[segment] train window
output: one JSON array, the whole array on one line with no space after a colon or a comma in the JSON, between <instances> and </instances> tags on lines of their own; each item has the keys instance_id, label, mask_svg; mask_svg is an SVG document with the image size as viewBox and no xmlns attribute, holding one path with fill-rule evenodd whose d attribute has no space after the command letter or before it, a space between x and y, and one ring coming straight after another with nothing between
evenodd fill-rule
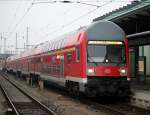
<instances>
[{"instance_id":1,"label":"train window","mask_svg":"<svg viewBox=\"0 0 150 115\"><path fill-rule=\"evenodd\" d=\"M67 61L68 63L72 63L72 53L71 52L67 54Z\"/></svg>"},{"instance_id":2,"label":"train window","mask_svg":"<svg viewBox=\"0 0 150 115\"><path fill-rule=\"evenodd\" d=\"M79 61L80 59L80 47L78 45L76 48L76 61Z\"/></svg>"},{"instance_id":3,"label":"train window","mask_svg":"<svg viewBox=\"0 0 150 115\"><path fill-rule=\"evenodd\" d=\"M35 58L34 61L38 63L42 62L41 61L41 58L39 57L37 58Z\"/></svg>"}]
</instances>

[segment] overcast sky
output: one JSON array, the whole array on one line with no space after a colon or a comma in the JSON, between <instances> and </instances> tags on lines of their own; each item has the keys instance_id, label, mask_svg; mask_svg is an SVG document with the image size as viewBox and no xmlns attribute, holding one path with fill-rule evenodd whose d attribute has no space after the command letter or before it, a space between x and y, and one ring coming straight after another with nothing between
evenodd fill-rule
<instances>
[{"instance_id":1,"label":"overcast sky","mask_svg":"<svg viewBox=\"0 0 150 115\"><path fill-rule=\"evenodd\" d=\"M34 45L38 44L42 42L48 41L52 39L55 39L56 37L85 25L87 25L91 23L93 19L118 8L124 6L128 4L134 0L82 0L78 0L79 1L83 3L92 4L94 5L93 6L82 4L76 3L77 0L73 0L71 0L75 2L73 3L40 3L38 2L51 1L53 0L0 0L0 33L2 33L3 38L7 38L6 43L7 47L6 50L14 50L15 48L15 39L16 32L18 35L18 48L23 48L26 40L26 31L27 25L29 28L29 43L30 45ZM4 39L0 40L0 52L3 52L4 48L3 49L4 43ZM94 6L95 5L101 6L102 7L98 7Z\"/></svg>"}]
</instances>

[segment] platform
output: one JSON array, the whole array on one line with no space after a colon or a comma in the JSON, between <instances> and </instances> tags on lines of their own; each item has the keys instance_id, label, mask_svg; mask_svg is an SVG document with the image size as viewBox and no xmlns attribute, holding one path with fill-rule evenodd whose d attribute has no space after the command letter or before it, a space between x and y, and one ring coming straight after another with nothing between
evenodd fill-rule
<instances>
[{"instance_id":1,"label":"platform","mask_svg":"<svg viewBox=\"0 0 150 115\"><path fill-rule=\"evenodd\" d=\"M141 108L149 109L150 111L150 79L147 79L146 82L139 82L132 80L131 86L131 90L133 93L133 95L131 97L131 104Z\"/></svg>"}]
</instances>

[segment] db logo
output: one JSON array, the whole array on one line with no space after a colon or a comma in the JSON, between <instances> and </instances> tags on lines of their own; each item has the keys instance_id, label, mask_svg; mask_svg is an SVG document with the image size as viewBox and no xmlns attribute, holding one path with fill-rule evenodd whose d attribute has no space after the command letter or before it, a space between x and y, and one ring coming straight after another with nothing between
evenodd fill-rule
<instances>
[{"instance_id":1,"label":"db logo","mask_svg":"<svg viewBox=\"0 0 150 115\"><path fill-rule=\"evenodd\" d=\"M105 69L105 73L108 74L112 73L111 72L111 69Z\"/></svg>"}]
</instances>

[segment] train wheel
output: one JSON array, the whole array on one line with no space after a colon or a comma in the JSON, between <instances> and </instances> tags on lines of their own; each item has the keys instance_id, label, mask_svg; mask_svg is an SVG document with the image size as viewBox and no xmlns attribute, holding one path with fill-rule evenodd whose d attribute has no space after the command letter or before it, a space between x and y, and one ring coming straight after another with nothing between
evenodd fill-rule
<instances>
[{"instance_id":1,"label":"train wheel","mask_svg":"<svg viewBox=\"0 0 150 115\"><path fill-rule=\"evenodd\" d=\"M86 91L86 95L89 97L96 97L97 93L97 92L96 88L87 88Z\"/></svg>"},{"instance_id":2,"label":"train wheel","mask_svg":"<svg viewBox=\"0 0 150 115\"><path fill-rule=\"evenodd\" d=\"M74 89L72 90L75 97L79 97L80 95L79 86L75 86L71 89Z\"/></svg>"},{"instance_id":3,"label":"train wheel","mask_svg":"<svg viewBox=\"0 0 150 115\"><path fill-rule=\"evenodd\" d=\"M67 90L70 96L75 97L79 97L80 95L79 87L78 83L73 82L69 81L68 81L66 85Z\"/></svg>"}]
</instances>

